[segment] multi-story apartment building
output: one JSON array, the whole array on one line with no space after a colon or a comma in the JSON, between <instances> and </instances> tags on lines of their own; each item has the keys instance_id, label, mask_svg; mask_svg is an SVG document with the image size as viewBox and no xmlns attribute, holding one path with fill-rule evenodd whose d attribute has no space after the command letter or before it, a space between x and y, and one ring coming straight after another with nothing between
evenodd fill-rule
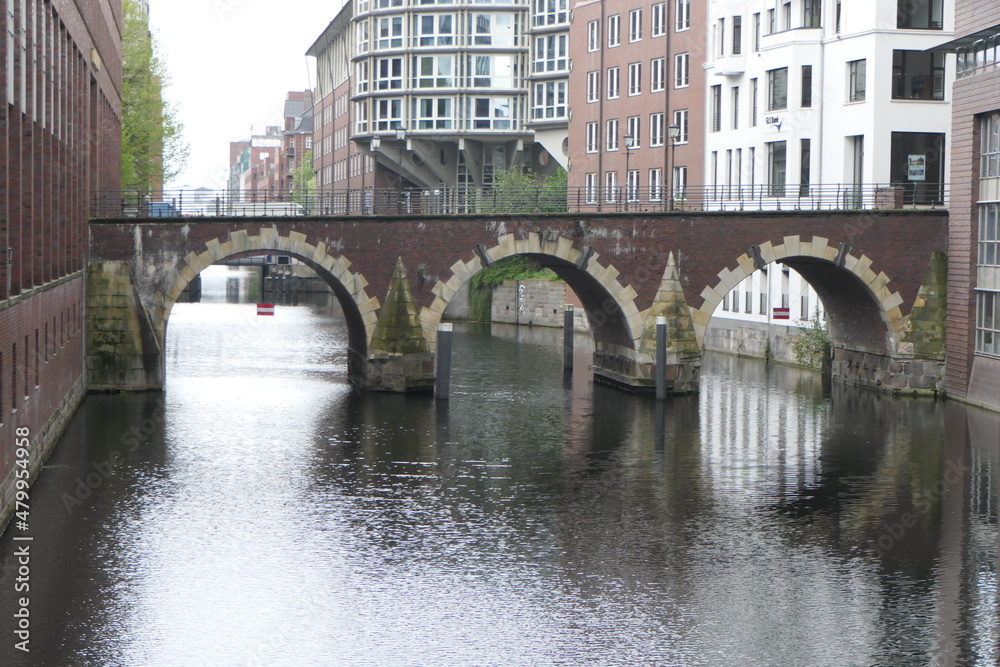
<instances>
[{"instance_id":1,"label":"multi-story apartment building","mask_svg":"<svg viewBox=\"0 0 1000 667\"><path fill-rule=\"evenodd\" d=\"M525 125L532 133L536 145L532 153L532 167L543 174L557 164L568 170L569 160L568 124L570 119L569 91L572 56L570 48L570 0L532 0L529 30L530 48L530 70L527 77L531 98L530 115Z\"/></svg>"},{"instance_id":2,"label":"multi-story apartment building","mask_svg":"<svg viewBox=\"0 0 1000 667\"><path fill-rule=\"evenodd\" d=\"M927 204L942 203L948 175L946 152L951 121L948 94L952 78L943 53L928 53L953 27L953 5L942 0L876 0L844 9L841 0L715 0L709 4L709 51L705 69L708 79L706 105L706 185L717 186L707 194L721 203L750 199L787 199L789 206L812 207L819 198L836 191L847 197L862 197L866 185L879 184L906 203Z\"/></svg>"},{"instance_id":3,"label":"multi-story apartment building","mask_svg":"<svg viewBox=\"0 0 1000 667\"><path fill-rule=\"evenodd\" d=\"M352 100L354 105L350 137L383 165L400 175L401 182L419 187L437 187L442 185L481 186L492 184L495 172L521 163L532 136L526 125L529 116L526 74L529 55L529 6L526 0L457 0L446 2L391 0L355 0L352 24L354 35Z\"/></svg>"},{"instance_id":4,"label":"multi-story apartment building","mask_svg":"<svg viewBox=\"0 0 1000 667\"><path fill-rule=\"evenodd\" d=\"M682 206L687 185L700 185L703 171L704 105L704 77L700 68L705 59L705 3L689 0L586 0L575 3L570 33L572 72L569 83L569 99L573 114L569 123L570 185L584 189L586 203L596 207L661 206L667 198Z\"/></svg>"},{"instance_id":5,"label":"multi-story apartment building","mask_svg":"<svg viewBox=\"0 0 1000 667\"><path fill-rule=\"evenodd\" d=\"M294 177L297 169L309 151L313 149L314 131L314 118L313 91L292 91L288 93L284 106L284 135L282 175L284 189L290 191L295 189ZM314 168L310 161L309 169Z\"/></svg>"},{"instance_id":6,"label":"multi-story apartment building","mask_svg":"<svg viewBox=\"0 0 1000 667\"><path fill-rule=\"evenodd\" d=\"M244 192L249 196L254 193L278 194L283 184L280 170L282 163L282 154L284 147L283 133L279 126L268 126L263 135L253 135L248 141L230 142L230 155L236 157L230 168L229 184L230 190Z\"/></svg>"},{"instance_id":7,"label":"multi-story apartment building","mask_svg":"<svg viewBox=\"0 0 1000 667\"><path fill-rule=\"evenodd\" d=\"M1000 68L1000 5L993 0L959 0L955 9L955 39L940 50L957 52L957 79L953 88L953 103L950 206L948 259L949 265L946 389L949 395L1000 410L1000 239Z\"/></svg>"},{"instance_id":8,"label":"multi-story apartment building","mask_svg":"<svg viewBox=\"0 0 1000 667\"><path fill-rule=\"evenodd\" d=\"M354 1L348 1L306 53L316 58L317 67L315 119L313 158L317 187L322 190L352 190L376 187L376 161L369 155L361 152L351 137L353 128L352 117L355 108L350 100L352 93L352 60L355 50L355 34L351 27L354 10ZM386 174L380 172L378 182L382 187L388 180Z\"/></svg>"},{"instance_id":9,"label":"multi-story apartment building","mask_svg":"<svg viewBox=\"0 0 1000 667\"><path fill-rule=\"evenodd\" d=\"M88 242L87 224L93 192L120 190L121 104L121 3L114 0L93 0L87 3L0 0L0 223L0 246L5 260L0 261L0 527L5 524L13 509L17 437L28 451L30 475L33 479L86 391L83 324Z\"/></svg>"}]
</instances>

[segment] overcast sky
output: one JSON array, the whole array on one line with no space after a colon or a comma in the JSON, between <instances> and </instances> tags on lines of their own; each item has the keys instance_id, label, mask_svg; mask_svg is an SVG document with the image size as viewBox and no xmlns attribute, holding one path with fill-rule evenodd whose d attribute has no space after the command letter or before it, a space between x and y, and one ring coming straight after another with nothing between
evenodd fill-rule
<instances>
[{"instance_id":1,"label":"overcast sky","mask_svg":"<svg viewBox=\"0 0 1000 667\"><path fill-rule=\"evenodd\" d=\"M247 139L252 131L262 134L266 125L282 125L283 104L287 91L313 87L315 78L314 61L304 55L342 6L344 1L287 0L150 0L150 24L171 78L166 94L176 107L190 146L190 157L185 171L169 187L224 187L228 160L229 142Z\"/></svg>"}]
</instances>

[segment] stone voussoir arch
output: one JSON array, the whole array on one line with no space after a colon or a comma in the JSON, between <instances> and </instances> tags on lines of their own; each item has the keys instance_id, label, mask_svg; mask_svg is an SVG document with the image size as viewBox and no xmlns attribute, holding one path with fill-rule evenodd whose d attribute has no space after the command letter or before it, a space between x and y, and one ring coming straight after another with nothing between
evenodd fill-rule
<instances>
[{"instance_id":1,"label":"stone voussoir arch","mask_svg":"<svg viewBox=\"0 0 1000 667\"><path fill-rule=\"evenodd\" d=\"M516 255L544 255L558 258L576 266L602 286L621 313L628 329L627 333L636 349L642 337L646 311L640 311L635 303L637 294L633 287L622 283L618 280L619 272L612 264L602 265L598 260L599 254L592 250L575 248L571 239L561 235L552 240L544 240L539 233L531 233L525 238L515 238L514 233L499 237L497 245L484 249L483 253L493 262ZM432 345L436 342L437 326L441 321L444 312L458 290L485 266L479 251L473 250L469 261L459 259L450 268L452 274L447 281L439 280L432 289L435 298L431 305L421 309L420 320L425 335Z\"/></svg>"},{"instance_id":2,"label":"stone voussoir arch","mask_svg":"<svg viewBox=\"0 0 1000 667\"><path fill-rule=\"evenodd\" d=\"M908 317L903 314L900 308L904 301L898 291L892 291L888 285L890 279L884 272L876 273L871 267L874 261L866 255L855 256L836 246L831 246L826 238L814 236L807 242L798 235L784 236L783 243L775 245L768 241L758 246L760 258L765 265L794 257L809 257L829 262L854 275L870 294L892 337L897 337L905 328ZM719 281L714 285L705 287L701 294L702 304L697 308L691 307L695 330L699 346L704 347L704 337L708 323L723 297L754 272L756 268L754 258L745 253L738 258L736 267L732 269L726 268L717 274Z\"/></svg>"},{"instance_id":3,"label":"stone voussoir arch","mask_svg":"<svg viewBox=\"0 0 1000 667\"><path fill-rule=\"evenodd\" d=\"M364 324L369 343L377 323L378 299L367 294L366 289L368 282L361 273L350 272L351 261L342 255L331 255L324 241L314 244L308 242L304 233L292 231L283 237L276 228L261 228L258 233L248 233L247 229L229 232L226 237L213 239L205 243L206 249L200 253L192 251L180 260L166 293L157 292L155 296L156 318L158 326L164 328L172 307L190 282L204 269L217 262L233 256L250 252L281 253L292 255L306 262L321 275L325 273L342 285L356 305Z\"/></svg>"}]
</instances>

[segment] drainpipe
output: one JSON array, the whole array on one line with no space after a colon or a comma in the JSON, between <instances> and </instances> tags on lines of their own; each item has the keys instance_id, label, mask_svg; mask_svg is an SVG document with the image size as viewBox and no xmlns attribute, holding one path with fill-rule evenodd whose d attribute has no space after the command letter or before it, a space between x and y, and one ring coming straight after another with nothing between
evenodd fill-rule
<instances>
[{"instance_id":1,"label":"drainpipe","mask_svg":"<svg viewBox=\"0 0 1000 667\"><path fill-rule=\"evenodd\" d=\"M605 0L601 0L601 14L599 30L599 49L600 59L599 68L601 85L599 89L598 151L597 193L603 193L598 195L597 208L599 212L602 208L604 200L608 194L603 192L600 179L604 178L603 161L604 149L602 144L606 145L606 123L604 114L605 92L607 88L607 74L605 70L605 47L607 35Z\"/></svg>"}]
</instances>

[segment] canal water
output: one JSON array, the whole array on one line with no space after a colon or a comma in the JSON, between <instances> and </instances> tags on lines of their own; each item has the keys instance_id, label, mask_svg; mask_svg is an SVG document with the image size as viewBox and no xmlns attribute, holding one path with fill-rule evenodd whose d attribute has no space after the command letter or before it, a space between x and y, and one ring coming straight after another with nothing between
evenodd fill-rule
<instances>
[{"instance_id":1,"label":"canal water","mask_svg":"<svg viewBox=\"0 0 1000 667\"><path fill-rule=\"evenodd\" d=\"M205 277L203 303L175 305L167 334L167 389L161 393L89 396L31 493L30 654L14 649L18 605L13 529L0 538L0 665L183 667L243 665L378 666L996 665L1000 659L997 574L998 417L951 402L903 400L827 384L815 373L722 356L705 357L700 395L658 402L592 384L585 339L580 341L573 376L563 375L560 330L467 326L455 334L451 401L424 396L354 395L346 381L346 330L334 301L320 295L259 318L235 275L212 269Z\"/></svg>"}]
</instances>

